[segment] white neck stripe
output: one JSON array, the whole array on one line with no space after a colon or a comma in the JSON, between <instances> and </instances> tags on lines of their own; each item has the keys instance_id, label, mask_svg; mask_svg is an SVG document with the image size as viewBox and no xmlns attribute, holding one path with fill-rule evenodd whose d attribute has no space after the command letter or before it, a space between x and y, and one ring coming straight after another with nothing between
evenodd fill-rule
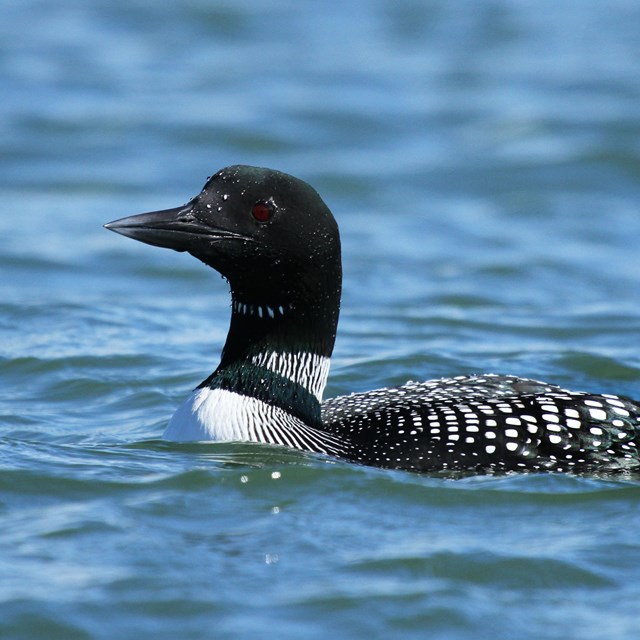
<instances>
[{"instance_id":1,"label":"white neck stripe","mask_svg":"<svg viewBox=\"0 0 640 640\"><path fill-rule=\"evenodd\" d=\"M306 352L291 353L272 352L258 354L251 359L252 364L265 368L303 386L321 402L323 393L328 377L330 362L330 358Z\"/></svg>"},{"instance_id":2,"label":"white neck stripe","mask_svg":"<svg viewBox=\"0 0 640 640\"><path fill-rule=\"evenodd\" d=\"M283 316L289 311L293 309L293 304L273 306L265 305L254 305L240 302L234 299L232 302L232 312L238 314L248 316L255 316L262 319L268 317L272 319L278 316Z\"/></svg>"}]
</instances>

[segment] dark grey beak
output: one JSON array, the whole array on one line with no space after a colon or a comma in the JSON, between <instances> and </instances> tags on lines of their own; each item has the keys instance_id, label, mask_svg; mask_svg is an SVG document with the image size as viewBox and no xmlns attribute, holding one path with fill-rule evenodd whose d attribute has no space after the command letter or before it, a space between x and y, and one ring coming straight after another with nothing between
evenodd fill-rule
<instances>
[{"instance_id":1,"label":"dark grey beak","mask_svg":"<svg viewBox=\"0 0 640 640\"><path fill-rule=\"evenodd\" d=\"M191 203L184 206L160 211L139 214L119 219L105 224L105 228L120 234L154 246L173 249L177 251L188 251L195 238L200 238L204 235L210 235L212 231L210 227L203 225L195 218Z\"/></svg>"}]
</instances>

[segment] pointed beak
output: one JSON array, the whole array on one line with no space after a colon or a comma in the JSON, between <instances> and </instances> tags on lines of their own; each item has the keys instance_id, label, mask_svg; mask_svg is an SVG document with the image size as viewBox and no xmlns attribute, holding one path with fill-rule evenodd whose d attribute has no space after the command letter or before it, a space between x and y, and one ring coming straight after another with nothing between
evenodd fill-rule
<instances>
[{"instance_id":1,"label":"pointed beak","mask_svg":"<svg viewBox=\"0 0 640 640\"><path fill-rule=\"evenodd\" d=\"M194 240L215 234L214 230L198 221L194 215L192 204L190 203L184 206L171 209L140 214L119 219L105 224L105 228L120 234L154 246L173 249L177 251L188 251L191 247Z\"/></svg>"}]
</instances>

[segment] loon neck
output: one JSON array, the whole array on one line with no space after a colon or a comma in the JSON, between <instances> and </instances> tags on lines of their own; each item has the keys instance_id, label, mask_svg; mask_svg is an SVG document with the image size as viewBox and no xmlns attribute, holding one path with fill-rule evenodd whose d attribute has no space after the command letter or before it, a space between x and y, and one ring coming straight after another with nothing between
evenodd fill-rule
<instances>
[{"instance_id":1,"label":"loon neck","mask_svg":"<svg viewBox=\"0 0 640 640\"><path fill-rule=\"evenodd\" d=\"M335 341L339 312L340 289L339 285L332 295L317 296L312 300L299 296L281 300L258 300L254 297L249 298L232 291L232 310L230 326L221 357L220 369L238 362L248 362L261 353L308 353L327 358L331 357Z\"/></svg>"},{"instance_id":2,"label":"loon neck","mask_svg":"<svg viewBox=\"0 0 640 640\"><path fill-rule=\"evenodd\" d=\"M270 303L253 301L249 302L243 297L232 292L232 313L229 331L218 368L199 386L231 391L238 394L252 397L283 409L308 425L319 427L321 423L321 402L328 375L331 354L334 346L339 310L339 289L337 305L329 296L311 303L300 299Z\"/></svg>"}]
</instances>

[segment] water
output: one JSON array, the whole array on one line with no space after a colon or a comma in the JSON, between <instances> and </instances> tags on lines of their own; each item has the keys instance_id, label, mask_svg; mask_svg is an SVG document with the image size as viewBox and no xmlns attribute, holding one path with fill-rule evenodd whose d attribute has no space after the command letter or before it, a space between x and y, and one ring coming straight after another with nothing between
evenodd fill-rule
<instances>
[{"instance_id":1,"label":"water","mask_svg":"<svg viewBox=\"0 0 640 640\"><path fill-rule=\"evenodd\" d=\"M167 444L158 439L175 406L214 368L227 329L229 305L225 283L190 257L141 245L102 230L101 224L120 216L184 203L216 169L238 162L274 167L302 177L318 188L342 226L345 278L341 323L327 396L444 375L492 371L529 376L580 389L640 396L640 141L640 10L633 2L461 2L394 0L310 3L267 2L26 0L4 7L0 31L0 372L0 638L292 638L625 639L638 638L640 487L637 477L575 477L556 475L449 478L375 470L261 446Z\"/></svg>"}]
</instances>

